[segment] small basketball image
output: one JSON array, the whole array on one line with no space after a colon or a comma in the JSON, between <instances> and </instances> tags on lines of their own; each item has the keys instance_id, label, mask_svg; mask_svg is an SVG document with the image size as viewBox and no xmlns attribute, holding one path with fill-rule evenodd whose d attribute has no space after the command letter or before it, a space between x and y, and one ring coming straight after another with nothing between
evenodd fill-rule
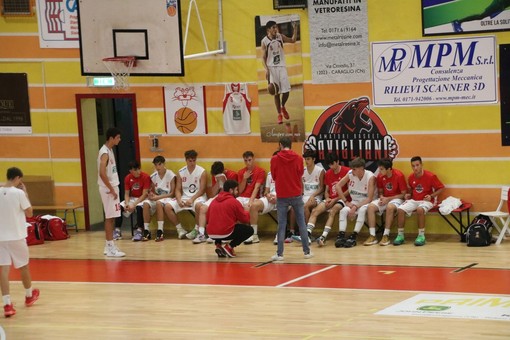
<instances>
[{"instance_id":1,"label":"small basketball image","mask_svg":"<svg viewBox=\"0 0 510 340\"><path fill-rule=\"evenodd\" d=\"M175 112L174 119L175 126L178 130L184 134L189 134L195 131L196 127L197 127L198 117L197 113L193 110L187 107L183 107Z\"/></svg>"}]
</instances>

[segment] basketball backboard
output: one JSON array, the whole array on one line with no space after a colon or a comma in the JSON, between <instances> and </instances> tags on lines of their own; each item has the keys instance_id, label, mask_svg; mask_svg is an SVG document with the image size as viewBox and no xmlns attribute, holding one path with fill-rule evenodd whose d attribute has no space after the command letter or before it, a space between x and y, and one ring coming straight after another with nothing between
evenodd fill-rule
<instances>
[{"instance_id":1,"label":"basketball backboard","mask_svg":"<svg viewBox=\"0 0 510 340\"><path fill-rule=\"evenodd\" d=\"M116 57L135 56L137 60L136 65L131 71L131 76L184 76L184 70L180 7L180 0L79 0L78 6L81 70L82 75L111 75L103 62L103 58Z\"/></svg>"}]
</instances>

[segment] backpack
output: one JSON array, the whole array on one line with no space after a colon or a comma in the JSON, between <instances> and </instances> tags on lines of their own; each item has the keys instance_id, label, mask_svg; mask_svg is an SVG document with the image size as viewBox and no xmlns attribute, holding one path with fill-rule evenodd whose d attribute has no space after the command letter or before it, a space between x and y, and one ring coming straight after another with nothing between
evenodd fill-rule
<instances>
[{"instance_id":1,"label":"backpack","mask_svg":"<svg viewBox=\"0 0 510 340\"><path fill-rule=\"evenodd\" d=\"M45 240L53 241L60 240L64 240L70 237L67 230L67 226L64 220L58 217L49 215L45 215L43 216L38 216L41 222L41 227L42 227Z\"/></svg>"},{"instance_id":2,"label":"backpack","mask_svg":"<svg viewBox=\"0 0 510 340\"><path fill-rule=\"evenodd\" d=\"M28 246L36 245L40 244L44 244L44 235L41 226L40 222L37 219L33 218L27 218L26 223L27 221L27 234L26 241Z\"/></svg>"},{"instance_id":3,"label":"backpack","mask_svg":"<svg viewBox=\"0 0 510 340\"><path fill-rule=\"evenodd\" d=\"M493 224L489 217L481 214L476 216L468 227L466 233L466 240L467 246L489 246L492 241L492 234Z\"/></svg>"}]
</instances>

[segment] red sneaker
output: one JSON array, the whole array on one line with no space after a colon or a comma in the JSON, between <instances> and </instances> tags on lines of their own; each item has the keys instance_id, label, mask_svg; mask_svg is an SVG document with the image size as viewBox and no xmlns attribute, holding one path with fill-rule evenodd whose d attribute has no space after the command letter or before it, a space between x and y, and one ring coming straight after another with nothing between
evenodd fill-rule
<instances>
[{"instance_id":1,"label":"red sneaker","mask_svg":"<svg viewBox=\"0 0 510 340\"><path fill-rule=\"evenodd\" d=\"M278 124L282 124L283 122L283 118L281 114L278 114L277 122Z\"/></svg>"},{"instance_id":2,"label":"red sneaker","mask_svg":"<svg viewBox=\"0 0 510 340\"><path fill-rule=\"evenodd\" d=\"M4 315L6 318L12 316L16 314L16 310L14 308L12 303L8 305L5 305L4 308Z\"/></svg>"},{"instance_id":3,"label":"red sneaker","mask_svg":"<svg viewBox=\"0 0 510 340\"><path fill-rule=\"evenodd\" d=\"M282 106L281 109L281 113L282 113L284 118L288 120L289 118L289 114L285 108L285 107Z\"/></svg>"},{"instance_id":4,"label":"red sneaker","mask_svg":"<svg viewBox=\"0 0 510 340\"><path fill-rule=\"evenodd\" d=\"M233 248L228 244L226 244L222 246L227 256L232 258L236 257L236 255Z\"/></svg>"},{"instance_id":5,"label":"red sneaker","mask_svg":"<svg viewBox=\"0 0 510 340\"><path fill-rule=\"evenodd\" d=\"M40 291L39 289L33 289L31 297L26 297L25 300L25 305L28 307L32 306L35 302L39 299Z\"/></svg>"}]
</instances>

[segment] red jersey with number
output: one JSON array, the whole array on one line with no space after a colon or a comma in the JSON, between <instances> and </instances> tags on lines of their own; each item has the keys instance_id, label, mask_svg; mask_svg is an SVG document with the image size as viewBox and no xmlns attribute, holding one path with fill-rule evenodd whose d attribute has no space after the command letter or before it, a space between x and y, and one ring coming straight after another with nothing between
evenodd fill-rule
<instances>
[{"instance_id":1,"label":"red jersey with number","mask_svg":"<svg viewBox=\"0 0 510 340\"><path fill-rule=\"evenodd\" d=\"M338 197L338 193L336 191L336 184L349 172L349 168L348 167L340 166L340 170L336 175L332 169L327 170L325 174L324 181L324 182L328 189L329 198L334 199ZM348 190L348 187L346 183L342 189L344 192Z\"/></svg>"}]
</instances>

